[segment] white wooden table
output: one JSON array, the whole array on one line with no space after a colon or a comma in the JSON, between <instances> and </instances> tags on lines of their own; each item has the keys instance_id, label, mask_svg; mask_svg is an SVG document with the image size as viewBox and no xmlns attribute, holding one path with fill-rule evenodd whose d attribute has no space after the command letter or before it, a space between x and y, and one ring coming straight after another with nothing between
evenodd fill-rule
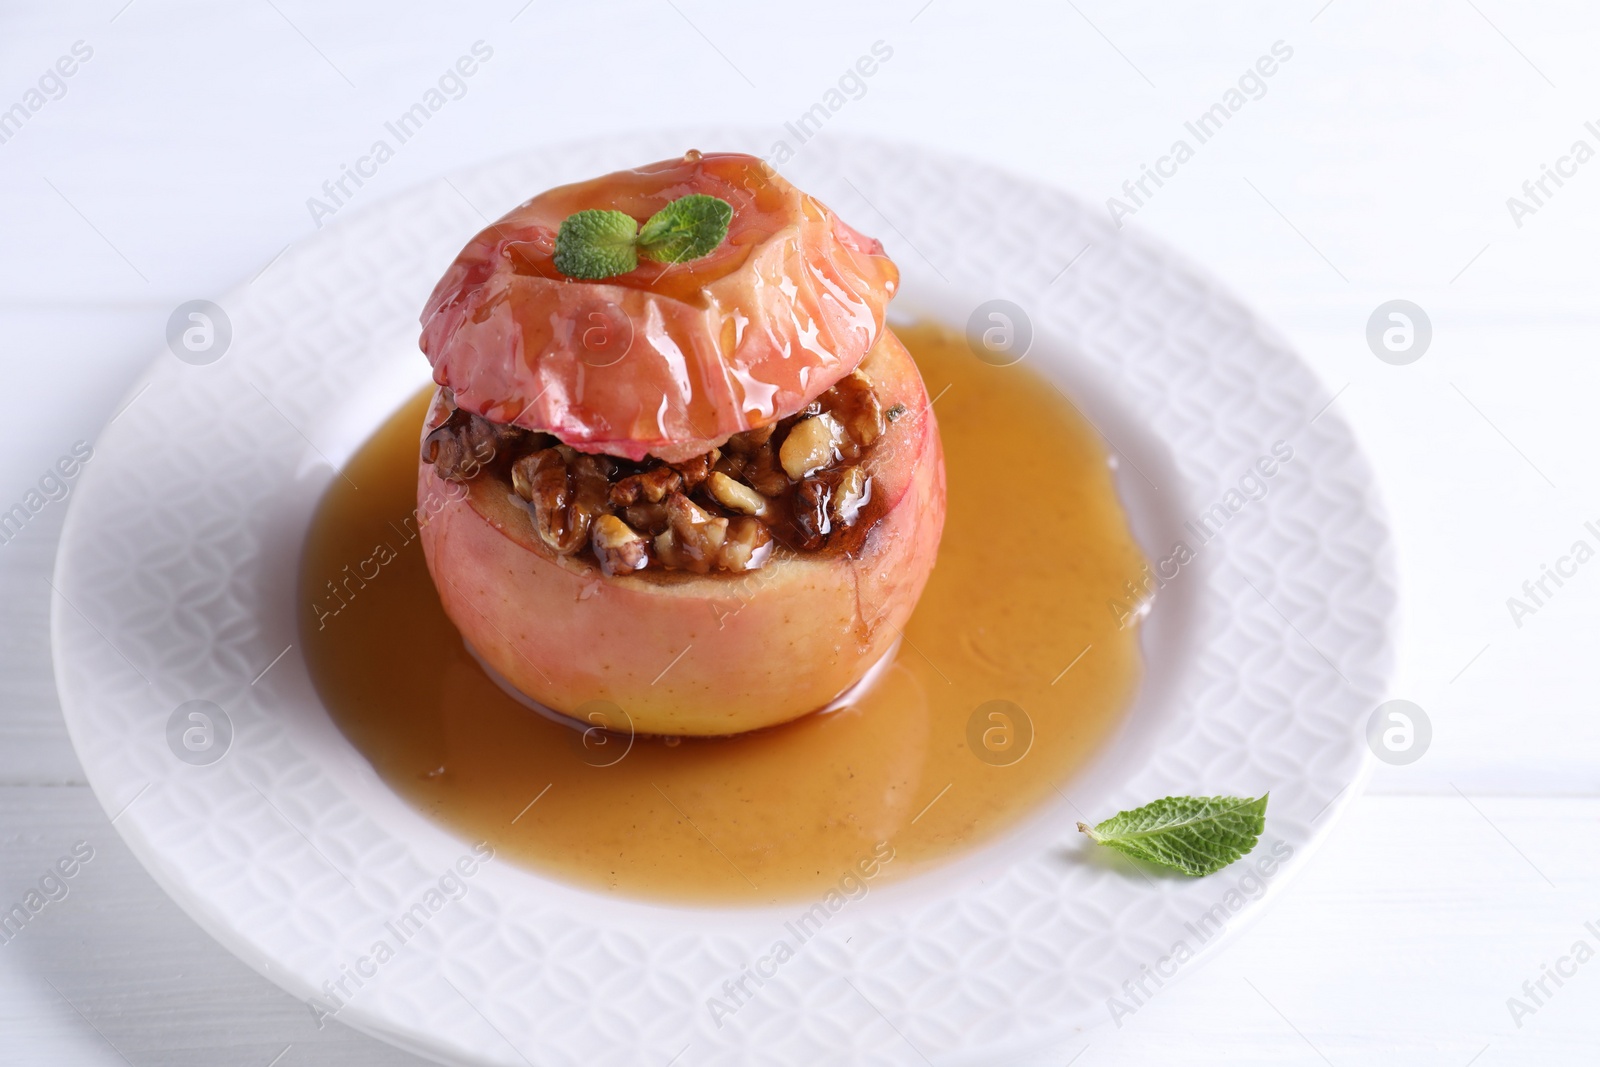
<instances>
[{"instance_id":1,"label":"white wooden table","mask_svg":"<svg viewBox=\"0 0 1600 1067\"><path fill-rule=\"evenodd\" d=\"M1137 209L1134 220L1212 268L1300 346L1365 441L1391 507L1405 585L1404 657L1394 693L1423 705L1435 726L1432 747L1412 766L1382 769L1326 847L1269 913L1201 974L1167 988L1133 1017L1062 1048L1058 1062L1101 1065L1192 1063L1476 1065L1593 1063L1600 1038L1600 961L1580 966L1536 1006L1523 989L1583 941L1600 951L1600 561L1581 566L1519 621L1506 606L1600 522L1595 396L1600 385L1600 161L1567 160L1579 139L1600 151L1599 11L1576 0L1353 0L1176 4L822 0L780 17L731 0L649 0L581 5L499 0L461 4L152 0L32 4L0 3L0 107L28 110L0 131L0 357L13 396L0 463L0 512L19 502L78 440L91 441L161 341L172 308L245 281L315 225L307 204L478 40L494 50L461 91L348 199L351 209L445 171L506 152L612 130L729 121L770 126L776 140L880 40L893 54L823 128L887 134L973 154L1104 201L1143 173L1280 40L1293 55ZM0 950L0 1062L24 1064L399 1064L415 1060L333 1023L318 1031L309 1010L228 955L176 909L135 862L88 791L61 722L50 671L47 580L66 504L48 501L0 553L0 903L19 899L81 841L94 851L40 916ZM1410 366L1381 363L1364 340L1368 315L1393 297L1421 304L1434 326L1430 350ZM1546 164L1567 174L1530 199ZM1538 1008L1514 1018L1508 997Z\"/></svg>"}]
</instances>

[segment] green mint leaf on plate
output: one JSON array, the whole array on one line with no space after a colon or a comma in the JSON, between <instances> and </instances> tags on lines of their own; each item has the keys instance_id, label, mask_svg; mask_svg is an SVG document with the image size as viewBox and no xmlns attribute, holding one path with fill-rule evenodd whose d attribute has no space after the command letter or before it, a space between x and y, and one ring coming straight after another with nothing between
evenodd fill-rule
<instances>
[{"instance_id":1,"label":"green mint leaf on plate","mask_svg":"<svg viewBox=\"0 0 1600 1067\"><path fill-rule=\"evenodd\" d=\"M637 267L636 241L638 234L637 222L621 211L592 209L577 212L567 217L559 227L553 259L556 270L569 277L582 280L597 280L629 272Z\"/></svg>"},{"instance_id":2,"label":"green mint leaf on plate","mask_svg":"<svg viewBox=\"0 0 1600 1067\"><path fill-rule=\"evenodd\" d=\"M1252 850L1263 830L1268 795L1253 799L1233 797L1167 797L1133 810L1121 812L1091 828L1080 821L1077 828L1097 843L1116 849L1128 855L1175 869L1191 876L1205 876L1223 868Z\"/></svg>"},{"instance_id":3,"label":"green mint leaf on plate","mask_svg":"<svg viewBox=\"0 0 1600 1067\"><path fill-rule=\"evenodd\" d=\"M644 256L656 262L674 264L700 258L710 253L726 238L733 212L732 205L719 198L702 194L691 194L675 200L650 217L639 231L638 248Z\"/></svg>"}]
</instances>

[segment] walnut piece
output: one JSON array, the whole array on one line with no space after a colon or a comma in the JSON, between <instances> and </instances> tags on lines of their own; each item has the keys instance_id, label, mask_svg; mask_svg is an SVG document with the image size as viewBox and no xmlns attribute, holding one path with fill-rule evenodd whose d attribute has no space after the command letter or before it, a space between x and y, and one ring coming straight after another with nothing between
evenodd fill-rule
<instances>
[{"instance_id":1,"label":"walnut piece","mask_svg":"<svg viewBox=\"0 0 1600 1067\"><path fill-rule=\"evenodd\" d=\"M801 548L812 550L822 547L833 529L831 505L834 489L824 477L805 478L795 489L792 497L794 526L800 535Z\"/></svg>"},{"instance_id":2,"label":"walnut piece","mask_svg":"<svg viewBox=\"0 0 1600 1067\"><path fill-rule=\"evenodd\" d=\"M663 501L669 493L681 490L683 486L683 476L671 467L663 465L639 473L626 476L611 486L609 498L613 505L626 506L647 502L657 504Z\"/></svg>"},{"instance_id":3,"label":"walnut piece","mask_svg":"<svg viewBox=\"0 0 1600 1067\"><path fill-rule=\"evenodd\" d=\"M588 540L592 521L605 510L609 498L611 461L603 457L576 453L565 445L537 451L516 461L512 467L513 488L517 495L531 504L535 529L543 541L559 554L570 555L580 550Z\"/></svg>"},{"instance_id":4,"label":"walnut piece","mask_svg":"<svg viewBox=\"0 0 1600 1067\"><path fill-rule=\"evenodd\" d=\"M668 527L656 535L653 544L657 557L667 566L704 574L712 570L741 571L759 566L770 552L771 534L763 523L751 516L738 516L731 519L711 515L681 494L673 494L666 503Z\"/></svg>"},{"instance_id":5,"label":"walnut piece","mask_svg":"<svg viewBox=\"0 0 1600 1067\"><path fill-rule=\"evenodd\" d=\"M434 465L436 474L443 479L463 483L471 480L499 456L514 454L525 447L535 434L520 427L496 424L475 414L457 408L424 438L421 451L422 460Z\"/></svg>"},{"instance_id":6,"label":"walnut piece","mask_svg":"<svg viewBox=\"0 0 1600 1067\"><path fill-rule=\"evenodd\" d=\"M720 451L714 447L707 453L670 465L682 478L684 492L694 489L707 479L720 455Z\"/></svg>"},{"instance_id":7,"label":"walnut piece","mask_svg":"<svg viewBox=\"0 0 1600 1067\"><path fill-rule=\"evenodd\" d=\"M742 480L764 496L770 498L778 496L786 491L792 482L779 463L778 452L770 440L748 458L739 474Z\"/></svg>"},{"instance_id":8,"label":"walnut piece","mask_svg":"<svg viewBox=\"0 0 1600 1067\"><path fill-rule=\"evenodd\" d=\"M666 501L671 548L680 568L706 574L716 564L718 553L726 537L729 519L714 517L680 493L674 493Z\"/></svg>"},{"instance_id":9,"label":"walnut piece","mask_svg":"<svg viewBox=\"0 0 1600 1067\"><path fill-rule=\"evenodd\" d=\"M766 498L752 488L717 470L711 474L707 480L708 491L718 503L734 511L753 516L763 516L769 512L769 504Z\"/></svg>"},{"instance_id":10,"label":"walnut piece","mask_svg":"<svg viewBox=\"0 0 1600 1067\"><path fill-rule=\"evenodd\" d=\"M741 571L754 569L762 565L771 551L772 537L767 527L756 518L745 516L730 520L728 531L719 554L719 566L726 571Z\"/></svg>"},{"instance_id":11,"label":"walnut piece","mask_svg":"<svg viewBox=\"0 0 1600 1067\"><path fill-rule=\"evenodd\" d=\"M649 540L630 527L621 519L611 514L603 514L593 521L591 529L591 547L604 573L609 577L642 569L649 564Z\"/></svg>"},{"instance_id":12,"label":"walnut piece","mask_svg":"<svg viewBox=\"0 0 1600 1067\"><path fill-rule=\"evenodd\" d=\"M799 481L837 459L842 427L831 414L821 413L805 419L792 427L780 448L779 458L784 470L792 480Z\"/></svg>"},{"instance_id":13,"label":"walnut piece","mask_svg":"<svg viewBox=\"0 0 1600 1067\"><path fill-rule=\"evenodd\" d=\"M830 410L846 431L853 442L862 449L869 446L881 436L885 428L883 411L869 377L857 369L836 383L830 392Z\"/></svg>"},{"instance_id":14,"label":"walnut piece","mask_svg":"<svg viewBox=\"0 0 1600 1067\"><path fill-rule=\"evenodd\" d=\"M829 507L831 518L840 525L848 526L854 523L861 509L871 498L871 480L859 467L851 466L840 472Z\"/></svg>"},{"instance_id":15,"label":"walnut piece","mask_svg":"<svg viewBox=\"0 0 1600 1067\"><path fill-rule=\"evenodd\" d=\"M639 504L625 507L622 514L626 522L634 528L653 535L665 529L667 525L667 513L664 504Z\"/></svg>"}]
</instances>

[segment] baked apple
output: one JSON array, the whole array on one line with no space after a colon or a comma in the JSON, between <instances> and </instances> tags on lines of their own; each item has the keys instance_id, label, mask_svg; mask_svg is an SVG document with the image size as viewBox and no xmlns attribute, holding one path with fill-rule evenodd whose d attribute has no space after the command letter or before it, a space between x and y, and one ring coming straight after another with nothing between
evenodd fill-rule
<instances>
[{"instance_id":1,"label":"baked apple","mask_svg":"<svg viewBox=\"0 0 1600 1067\"><path fill-rule=\"evenodd\" d=\"M585 709L613 706L626 714L605 726L669 735L723 735L779 724L831 704L893 649L933 567L945 511L944 461L936 423L916 365L883 320L899 274L882 249L750 155L690 153L684 157L548 191L518 207L473 239L447 271L425 308L421 343L439 385L423 429L419 486L422 545L444 609L483 662L519 691L552 710L596 722Z\"/></svg>"}]
</instances>

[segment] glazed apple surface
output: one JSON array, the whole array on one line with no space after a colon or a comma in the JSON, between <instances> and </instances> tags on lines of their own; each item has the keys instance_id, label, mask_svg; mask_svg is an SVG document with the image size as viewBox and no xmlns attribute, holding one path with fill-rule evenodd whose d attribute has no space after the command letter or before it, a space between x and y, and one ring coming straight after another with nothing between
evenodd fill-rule
<instances>
[{"instance_id":1,"label":"glazed apple surface","mask_svg":"<svg viewBox=\"0 0 1600 1067\"><path fill-rule=\"evenodd\" d=\"M673 460L698 455L733 433L764 425L795 411L858 365L882 329L884 308L898 287L898 271L877 242L858 233L751 155L692 153L686 157L547 191L518 207L474 238L439 282L424 311L422 343L438 383L451 388L459 405L492 420L551 432L573 447L637 459L646 454ZM694 194L716 196L734 207L726 238L711 254L687 263L651 264L598 282L576 282L559 274L553 258L562 219L580 210L611 209L642 219L678 198Z\"/></svg>"}]
</instances>

